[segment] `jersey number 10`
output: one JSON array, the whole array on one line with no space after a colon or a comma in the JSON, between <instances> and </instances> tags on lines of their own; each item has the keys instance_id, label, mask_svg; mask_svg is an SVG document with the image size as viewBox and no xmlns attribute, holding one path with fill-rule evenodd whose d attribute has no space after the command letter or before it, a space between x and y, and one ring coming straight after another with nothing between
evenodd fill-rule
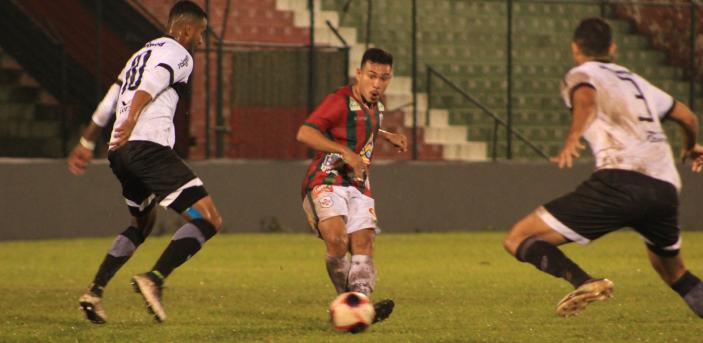
<instances>
[{"instance_id":1,"label":"jersey number 10","mask_svg":"<svg viewBox=\"0 0 703 343\"><path fill-rule=\"evenodd\" d=\"M125 75L125 81L122 86L121 95L127 90L133 91L137 89L141 82L144 70L147 62L151 55L151 50L147 50L135 56L131 62L131 66L127 71Z\"/></svg>"}]
</instances>

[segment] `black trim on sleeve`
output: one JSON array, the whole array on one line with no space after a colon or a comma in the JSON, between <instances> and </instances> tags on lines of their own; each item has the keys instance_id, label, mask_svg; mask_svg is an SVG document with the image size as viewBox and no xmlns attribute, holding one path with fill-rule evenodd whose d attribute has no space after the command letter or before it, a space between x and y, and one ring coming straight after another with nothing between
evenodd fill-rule
<instances>
[{"instance_id":1,"label":"black trim on sleeve","mask_svg":"<svg viewBox=\"0 0 703 343\"><path fill-rule=\"evenodd\" d=\"M116 79L114 83L118 85L120 88L123 84L122 80L118 79Z\"/></svg>"},{"instance_id":2,"label":"black trim on sleeve","mask_svg":"<svg viewBox=\"0 0 703 343\"><path fill-rule=\"evenodd\" d=\"M162 67L168 71L169 71L170 75L169 81L169 85L172 85L174 82L174 72L172 68L172 67L167 64L163 63L158 63L160 64L156 65Z\"/></svg>"},{"instance_id":3,"label":"black trim on sleeve","mask_svg":"<svg viewBox=\"0 0 703 343\"><path fill-rule=\"evenodd\" d=\"M672 97L672 104L670 108L665 112L663 116L661 116L661 120L664 120L669 119L671 114L676 106L677 102L677 100L676 99Z\"/></svg>"},{"instance_id":4,"label":"black trim on sleeve","mask_svg":"<svg viewBox=\"0 0 703 343\"><path fill-rule=\"evenodd\" d=\"M188 90L188 86L187 83L183 82L178 82L176 83L171 85L171 89L172 87L176 92L178 94L179 98L184 98Z\"/></svg>"},{"instance_id":5,"label":"black trim on sleeve","mask_svg":"<svg viewBox=\"0 0 703 343\"><path fill-rule=\"evenodd\" d=\"M573 108L574 107L573 102L573 96L576 90L577 90L582 87L589 87L595 90L596 90L596 88L592 83L588 82L580 82L571 88L569 95L569 100L571 104L571 108Z\"/></svg>"}]
</instances>

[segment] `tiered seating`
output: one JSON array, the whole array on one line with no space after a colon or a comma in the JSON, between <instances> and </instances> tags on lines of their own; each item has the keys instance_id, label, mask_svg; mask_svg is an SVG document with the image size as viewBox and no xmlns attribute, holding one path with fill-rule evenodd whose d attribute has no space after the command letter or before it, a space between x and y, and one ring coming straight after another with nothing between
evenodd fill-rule
<instances>
[{"instance_id":1,"label":"tiered seating","mask_svg":"<svg viewBox=\"0 0 703 343\"><path fill-rule=\"evenodd\" d=\"M58 113L58 108L49 96L41 91L34 81L24 74L20 66L0 50L0 156L11 157L57 157L62 156L61 146L61 128Z\"/></svg>"},{"instance_id":2,"label":"tiered seating","mask_svg":"<svg viewBox=\"0 0 703 343\"><path fill-rule=\"evenodd\" d=\"M585 17L600 16L600 4L554 4L513 2L513 89L512 110L514 127L524 133L531 141L544 147L547 152L553 154L557 152L570 122L570 116L559 95L560 80L573 64L569 48L570 38L578 22ZM426 91L425 63L433 66L503 118L506 118L507 64L507 7L505 1L480 1L436 0L432 1L418 1L418 67L420 92ZM656 85L682 100L688 99L688 82L684 80L682 70L666 65L667 59L665 54L650 48L646 37L631 33L629 22L610 20L618 47L617 62L644 76ZM405 2L390 0L374 0L373 5L371 43L392 52L396 58L395 75L411 76L411 24L410 9ZM439 80L434 80L432 86L432 107L449 109L448 122L453 126L466 126L467 141L489 141L493 131L493 120L469 103ZM365 40L366 2L354 2L340 25L357 27L360 42ZM533 158L537 157L525 145L514 140L513 151L515 158ZM346 1L340 0L323 0L323 8L339 10ZM504 156L505 129L500 128L499 156ZM672 142L679 143L679 133L667 124L667 130ZM445 130L448 135L455 135L454 131ZM412 124L406 117L405 125ZM489 154L491 150L490 143L487 147ZM424 114L420 124L424 124Z\"/></svg>"}]
</instances>

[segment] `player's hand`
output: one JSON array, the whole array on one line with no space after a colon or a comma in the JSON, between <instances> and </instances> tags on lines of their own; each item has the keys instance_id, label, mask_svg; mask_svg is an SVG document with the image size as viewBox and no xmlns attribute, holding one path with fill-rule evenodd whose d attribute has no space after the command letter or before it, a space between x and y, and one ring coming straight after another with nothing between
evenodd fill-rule
<instances>
[{"instance_id":1,"label":"player's hand","mask_svg":"<svg viewBox=\"0 0 703 343\"><path fill-rule=\"evenodd\" d=\"M398 148L398 152L406 152L407 150L407 139L405 135L393 133L386 133L385 137L387 141L394 145L394 146Z\"/></svg>"},{"instance_id":2,"label":"player's hand","mask_svg":"<svg viewBox=\"0 0 703 343\"><path fill-rule=\"evenodd\" d=\"M692 171L697 172L701 172L703 169L703 146L697 144L691 149L682 149L681 158L683 163L690 159L692 166Z\"/></svg>"},{"instance_id":3,"label":"player's hand","mask_svg":"<svg viewBox=\"0 0 703 343\"><path fill-rule=\"evenodd\" d=\"M580 157L580 151L586 148L584 145L580 143L579 139L567 139L561 151L558 156L550 158L550 161L558 165L560 169L565 167L570 169L573 165L573 160Z\"/></svg>"},{"instance_id":4,"label":"player's hand","mask_svg":"<svg viewBox=\"0 0 703 343\"><path fill-rule=\"evenodd\" d=\"M344 162L351 166L354 171L354 179L357 181L363 181L367 175L368 163L365 162L360 155L349 149L346 149L342 155Z\"/></svg>"},{"instance_id":5,"label":"player's hand","mask_svg":"<svg viewBox=\"0 0 703 343\"><path fill-rule=\"evenodd\" d=\"M128 119L121 123L121 125L117 128L115 128L109 147L110 150L116 150L123 146L128 140L133 130L136 125L136 120L127 118Z\"/></svg>"},{"instance_id":6,"label":"player's hand","mask_svg":"<svg viewBox=\"0 0 703 343\"><path fill-rule=\"evenodd\" d=\"M87 167L93 156L93 151L85 147L78 143L74 148L69 155L67 160L69 172L75 175L84 175Z\"/></svg>"}]
</instances>

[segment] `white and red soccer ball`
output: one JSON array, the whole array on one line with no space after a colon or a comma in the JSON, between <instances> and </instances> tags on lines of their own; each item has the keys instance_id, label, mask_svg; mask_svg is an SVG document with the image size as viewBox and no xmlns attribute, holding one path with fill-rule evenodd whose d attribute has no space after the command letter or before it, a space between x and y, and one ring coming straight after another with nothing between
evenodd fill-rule
<instances>
[{"instance_id":1,"label":"white and red soccer ball","mask_svg":"<svg viewBox=\"0 0 703 343\"><path fill-rule=\"evenodd\" d=\"M362 293L356 292L347 292L341 294L331 303L329 311L332 324L338 331L347 331L353 333L357 333L363 331L372 323L375 313L373 304L369 298Z\"/></svg>"}]
</instances>

